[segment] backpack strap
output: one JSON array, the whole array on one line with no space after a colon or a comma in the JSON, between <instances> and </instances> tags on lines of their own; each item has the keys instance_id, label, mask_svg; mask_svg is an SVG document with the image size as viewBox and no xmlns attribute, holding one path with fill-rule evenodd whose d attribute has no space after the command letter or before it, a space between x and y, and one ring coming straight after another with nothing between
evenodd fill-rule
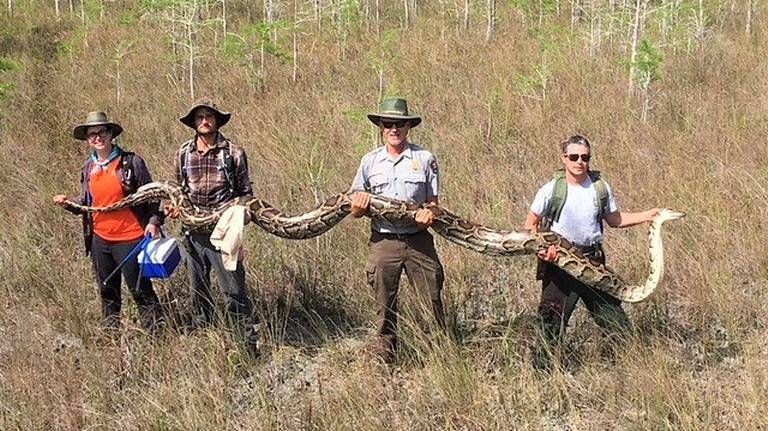
<instances>
[{"instance_id":1,"label":"backpack strap","mask_svg":"<svg viewBox=\"0 0 768 431\"><path fill-rule=\"evenodd\" d=\"M121 185L126 195L134 193L137 188L137 184L135 160L135 153L128 151L124 151L121 153L120 178Z\"/></svg>"},{"instance_id":2,"label":"backpack strap","mask_svg":"<svg viewBox=\"0 0 768 431\"><path fill-rule=\"evenodd\" d=\"M554 176L555 182L553 189L553 193L550 199L549 210L549 214L553 222L559 221L559 219L566 201L567 195L567 183L565 179L565 172L562 170L557 170Z\"/></svg>"},{"instance_id":3,"label":"backpack strap","mask_svg":"<svg viewBox=\"0 0 768 431\"><path fill-rule=\"evenodd\" d=\"M605 208L607 208L609 198L608 189L605 181L601 177L601 173L598 171L589 171L589 175L594 185L596 194L596 205L598 209L597 218L602 227L602 220L605 213Z\"/></svg>"},{"instance_id":4,"label":"backpack strap","mask_svg":"<svg viewBox=\"0 0 768 431\"><path fill-rule=\"evenodd\" d=\"M563 208L567 197L567 184L565 180L565 174L564 170L560 169L554 172L553 178L554 182L552 194L547 205L544 210L539 226L539 231L549 231L553 223L559 220Z\"/></svg>"},{"instance_id":5,"label":"backpack strap","mask_svg":"<svg viewBox=\"0 0 768 431\"><path fill-rule=\"evenodd\" d=\"M223 152L221 162L221 167L225 175L229 188L230 196L234 196L236 180L235 175L234 159L232 156L232 145L231 141L227 140L227 146Z\"/></svg>"},{"instance_id":6,"label":"backpack strap","mask_svg":"<svg viewBox=\"0 0 768 431\"><path fill-rule=\"evenodd\" d=\"M553 174L554 185L553 191L548 204L544 211L539 228L540 231L548 231L553 223L559 220L567 198L567 186L564 170L560 169ZM597 221L600 225L602 230L602 220L604 215L605 209L608 205L609 196L606 183L602 180L600 171L589 171L588 174L595 188L595 203L597 207Z\"/></svg>"},{"instance_id":7,"label":"backpack strap","mask_svg":"<svg viewBox=\"0 0 768 431\"><path fill-rule=\"evenodd\" d=\"M81 175L81 187L83 195L83 205L89 206L92 201L88 185L90 178L90 172L93 167L93 162L89 156L82 168Z\"/></svg>"},{"instance_id":8,"label":"backpack strap","mask_svg":"<svg viewBox=\"0 0 768 431\"><path fill-rule=\"evenodd\" d=\"M605 214L605 209L608 205L609 196L606 182L602 179L599 171L589 171L589 175L595 188L596 196L595 195L597 210L597 220L602 233L603 229L603 217Z\"/></svg>"},{"instance_id":9,"label":"backpack strap","mask_svg":"<svg viewBox=\"0 0 768 431\"><path fill-rule=\"evenodd\" d=\"M185 195L189 193L188 175L186 169L187 160L188 156L193 144L194 144L194 140L185 143L181 145L179 152L179 176L181 179L181 183L182 191Z\"/></svg>"}]
</instances>

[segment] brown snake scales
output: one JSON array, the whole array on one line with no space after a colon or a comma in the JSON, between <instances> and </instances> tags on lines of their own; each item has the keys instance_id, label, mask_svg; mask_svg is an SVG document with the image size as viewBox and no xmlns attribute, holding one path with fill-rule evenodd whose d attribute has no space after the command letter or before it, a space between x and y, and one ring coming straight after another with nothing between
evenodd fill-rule
<instances>
[{"instance_id":1,"label":"brown snake scales","mask_svg":"<svg viewBox=\"0 0 768 431\"><path fill-rule=\"evenodd\" d=\"M490 228L463 218L441 206L409 203L372 194L367 216L401 226L414 224L414 213L421 208L429 208L436 216L431 228L447 240L483 254L494 256L513 256L534 254L554 244L557 250L556 265L580 281L623 301L637 302L647 298L655 289L663 276L663 250L660 226L666 221L682 218L686 214L664 208L650 224L649 233L650 270L645 283L641 285L629 285L608 266L595 263L585 257L565 239L553 232L532 233L525 231L509 231ZM180 209L180 220L185 226L199 227L215 224L226 209L237 204L245 206L252 222L271 234L288 239L308 239L321 235L331 229L350 213L352 192L334 194L311 211L290 217L259 198L242 198L233 200L212 211L202 210L193 206L177 184L170 182L153 182L140 187L137 192L113 204L103 207L87 207L67 200L69 206L85 212L107 212L152 201L169 200L172 205Z\"/></svg>"}]
</instances>

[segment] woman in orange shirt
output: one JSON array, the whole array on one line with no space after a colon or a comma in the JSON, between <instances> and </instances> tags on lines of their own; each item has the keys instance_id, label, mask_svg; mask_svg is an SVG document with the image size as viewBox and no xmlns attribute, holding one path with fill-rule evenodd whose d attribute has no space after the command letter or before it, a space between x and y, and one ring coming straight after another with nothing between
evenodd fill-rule
<instances>
[{"instance_id":1,"label":"woman in orange shirt","mask_svg":"<svg viewBox=\"0 0 768 431\"><path fill-rule=\"evenodd\" d=\"M102 315L106 328L119 328L121 303L121 281L119 275L107 278L146 235L157 237L164 217L159 208L159 202L151 203L107 213L82 213L67 204L67 195L60 194L53 197L53 202L73 213L82 215L83 221L86 255L90 254L96 279L100 290ZM72 200L83 205L105 206L115 202L135 192L138 187L152 181L143 159L135 154L123 150L112 141L124 130L119 124L110 121L104 112L91 112L84 123L74 127L73 134L75 139L88 142L91 152L81 171L81 181L82 195ZM122 265L122 272L129 289L138 307L142 326L153 333L161 313L158 298L148 278L139 278L139 264L135 256Z\"/></svg>"}]
</instances>

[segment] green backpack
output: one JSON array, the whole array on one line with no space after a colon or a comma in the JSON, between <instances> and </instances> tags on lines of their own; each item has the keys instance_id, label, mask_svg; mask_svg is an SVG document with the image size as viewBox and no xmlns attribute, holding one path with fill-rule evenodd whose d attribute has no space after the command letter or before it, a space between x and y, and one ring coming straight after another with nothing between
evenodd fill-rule
<instances>
[{"instance_id":1,"label":"green backpack","mask_svg":"<svg viewBox=\"0 0 768 431\"><path fill-rule=\"evenodd\" d=\"M549 231L553 223L559 220L561 214L567 198L567 184L565 178L565 172L562 168L554 172L553 178L555 182L552 195L548 204L543 213L539 226L539 231ZM598 209L597 220L602 230L602 220L604 213L604 209L608 204L609 195L606 183L601 179L601 175L599 171L588 171L588 174L595 187L596 193L596 202Z\"/></svg>"}]
</instances>

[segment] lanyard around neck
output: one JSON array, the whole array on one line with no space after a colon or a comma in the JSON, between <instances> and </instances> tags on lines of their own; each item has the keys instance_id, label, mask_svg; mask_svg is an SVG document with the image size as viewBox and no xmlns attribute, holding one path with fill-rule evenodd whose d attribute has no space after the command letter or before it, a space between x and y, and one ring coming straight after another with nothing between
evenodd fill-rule
<instances>
[{"instance_id":1,"label":"lanyard around neck","mask_svg":"<svg viewBox=\"0 0 768 431\"><path fill-rule=\"evenodd\" d=\"M107 166L110 163L121 154L121 150L118 146L114 146L111 152L107 158L103 161L99 161L97 155L95 151L91 154L91 159L96 166L101 169L105 171Z\"/></svg>"}]
</instances>

